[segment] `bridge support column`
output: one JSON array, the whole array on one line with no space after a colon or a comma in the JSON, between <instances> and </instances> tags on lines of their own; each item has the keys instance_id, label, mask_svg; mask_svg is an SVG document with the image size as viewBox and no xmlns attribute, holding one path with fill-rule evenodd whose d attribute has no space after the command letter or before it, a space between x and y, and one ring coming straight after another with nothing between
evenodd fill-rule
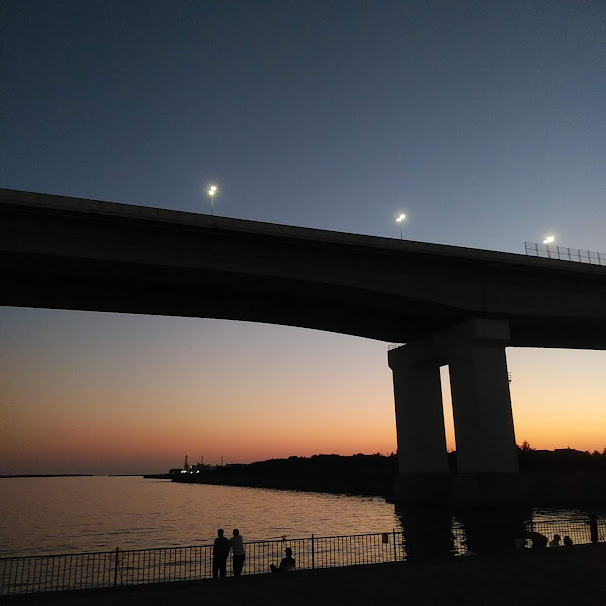
<instances>
[{"instance_id":1,"label":"bridge support column","mask_svg":"<svg viewBox=\"0 0 606 606\"><path fill-rule=\"evenodd\" d=\"M443 500L447 498L448 490L448 467L444 423L439 362L431 356L427 358L423 348L416 348L412 345L389 351L389 364L393 373L398 453L398 474L396 478L395 493L412 501Z\"/></svg>"},{"instance_id":2,"label":"bridge support column","mask_svg":"<svg viewBox=\"0 0 606 606\"><path fill-rule=\"evenodd\" d=\"M457 466L459 473L513 473L519 470L518 466L505 351L505 347L509 339L509 330L506 322L488 321L473 321L456 329L455 339L450 347L449 366L457 450Z\"/></svg>"},{"instance_id":3,"label":"bridge support column","mask_svg":"<svg viewBox=\"0 0 606 606\"><path fill-rule=\"evenodd\" d=\"M452 498L460 504L504 504L523 500L523 491L521 487L510 395L505 349L509 339L509 327L505 321L473 320L452 330L450 335L449 356L449 367L456 441L457 473L452 482Z\"/></svg>"},{"instance_id":4,"label":"bridge support column","mask_svg":"<svg viewBox=\"0 0 606 606\"><path fill-rule=\"evenodd\" d=\"M388 355L389 365L393 372L398 446L398 474L395 485L395 495L397 500L438 502L448 500L460 504L478 505L520 502L522 494L519 475L505 352L510 335L507 322L474 319L426 338L390 351ZM457 450L457 474L449 477L446 452L439 367L449 363Z\"/></svg>"}]
</instances>

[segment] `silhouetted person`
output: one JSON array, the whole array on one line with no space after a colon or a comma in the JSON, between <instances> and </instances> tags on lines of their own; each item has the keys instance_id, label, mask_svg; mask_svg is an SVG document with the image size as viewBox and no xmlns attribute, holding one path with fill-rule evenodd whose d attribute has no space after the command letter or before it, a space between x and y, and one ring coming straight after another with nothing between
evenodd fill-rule
<instances>
[{"instance_id":1,"label":"silhouetted person","mask_svg":"<svg viewBox=\"0 0 606 606\"><path fill-rule=\"evenodd\" d=\"M532 544L532 548L535 549L543 548L547 547L548 542L548 538L544 535L540 533L536 532L528 532L526 535L528 539L530 539Z\"/></svg>"},{"instance_id":2,"label":"silhouetted person","mask_svg":"<svg viewBox=\"0 0 606 606\"><path fill-rule=\"evenodd\" d=\"M590 537L592 543L597 543L599 539L598 532L597 518L595 513L589 513L588 523L590 530Z\"/></svg>"},{"instance_id":3,"label":"silhouetted person","mask_svg":"<svg viewBox=\"0 0 606 606\"><path fill-rule=\"evenodd\" d=\"M573 545L573 542L571 538L567 535L565 535L563 541L564 545L568 547Z\"/></svg>"},{"instance_id":4,"label":"silhouetted person","mask_svg":"<svg viewBox=\"0 0 606 606\"><path fill-rule=\"evenodd\" d=\"M225 577L226 573L226 563L230 547L228 539L224 537L224 530L219 528L217 532L218 536L214 541L213 550L213 560L212 564L213 572L213 578L221 577Z\"/></svg>"},{"instance_id":5,"label":"silhouetted person","mask_svg":"<svg viewBox=\"0 0 606 606\"><path fill-rule=\"evenodd\" d=\"M525 550L526 544L526 542L524 538L520 537L515 537L514 540L514 544L515 548L517 551L521 551Z\"/></svg>"},{"instance_id":6,"label":"silhouetted person","mask_svg":"<svg viewBox=\"0 0 606 606\"><path fill-rule=\"evenodd\" d=\"M560 540L561 538L559 534L555 534L554 533L553 540L549 542L549 546L550 548L559 547L560 545Z\"/></svg>"},{"instance_id":7,"label":"silhouetted person","mask_svg":"<svg viewBox=\"0 0 606 606\"><path fill-rule=\"evenodd\" d=\"M245 551L242 537L239 533L239 529L233 529L233 537L228 540L233 553L233 568L234 576L240 576L242 571L245 559Z\"/></svg>"},{"instance_id":8,"label":"silhouetted person","mask_svg":"<svg viewBox=\"0 0 606 606\"><path fill-rule=\"evenodd\" d=\"M289 572L295 570L295 560L292 556L292 548L285 548L285 557L281 561L278 568L273 563L270 566L272 573L285 572Z\"/></svg>"}]
</instances>

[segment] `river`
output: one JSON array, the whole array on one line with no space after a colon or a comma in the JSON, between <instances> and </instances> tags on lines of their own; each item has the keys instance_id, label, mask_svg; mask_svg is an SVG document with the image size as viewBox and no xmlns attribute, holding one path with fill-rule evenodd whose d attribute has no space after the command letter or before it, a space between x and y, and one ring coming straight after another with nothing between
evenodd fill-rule
<instances>
[{"instance_id":1,"label":"river","mask_svg":"<svg viewBox=\"0 0 606 606\"><path fill-rule=\"evenodd\" d=\"M479 528L481 533L487 522L476 518L436 517L435 512L402 512L399 508L379 497L180 483L136 477L92 477L22 478L0 478L0 557L113 550L117 547L124 550L211 544L219 527L225 528L228 537L237 526L246 541L280 538L297 538L371 533L416 528L420 536L426 536L431 529L466 526ZM586 511L569 510L534 510L519 515L538 523L550 520L584 530ZM598 513L602 521L606 519L603 511ZM494 516L487 523L494 526Z\"/></svg>"}]
</instances>

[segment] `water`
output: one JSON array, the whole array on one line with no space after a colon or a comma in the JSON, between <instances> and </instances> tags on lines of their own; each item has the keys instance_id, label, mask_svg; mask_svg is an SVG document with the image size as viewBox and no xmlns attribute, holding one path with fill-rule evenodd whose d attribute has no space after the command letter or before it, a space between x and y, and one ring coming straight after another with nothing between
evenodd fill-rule
<instances>
[{"instance_id":1,"label":"water","mask_svg":"<svg viewBox=\"0 0 606 606\"><path fill-rule=\"evenodd\" d=\"M246 541L274 539L285 535L288 539L382 532L406 528L410 545L416 533L420 547L433 549L427 538L436 533L435 544L449 541L451 524L456 530L464 526L470 535L494 537L495 517L483 519L474 514L452 520L450 514L430 512L405 512L380 497L341 495L295 491L179 483L135 477L100 477L35 478L0 479L0 557L113 550L118 547L123 550L211 544L216 534L216 528L223 527L228 537L236 526ZM586 531L586 513L578 510L535 510L520 513L516 519L506 521L510 528L530 518L539 526L554 521L564 528L577 528L580 533ZM598 517L603 524L606 518L602 511ZM511 541L506 531L504 540Z\"/></svg>"},{"instance_id":2,"label":"water","mask_svg":"<svg viewBox=\"0 0 606 606\"><path fill-rule=\"evenodd\" d=\"M137 549L212 543L219 527L225 528L229 536L232 528L239 528L246 541L286 537L327 536L385 531L400 527L393 505L378 497L347 496L331 494L196 484L183 484L137 477L99 477L21 478L0 479L0 546L2 557L54 553L65 553L116 549Z\"/></svg>"}]
</instances>

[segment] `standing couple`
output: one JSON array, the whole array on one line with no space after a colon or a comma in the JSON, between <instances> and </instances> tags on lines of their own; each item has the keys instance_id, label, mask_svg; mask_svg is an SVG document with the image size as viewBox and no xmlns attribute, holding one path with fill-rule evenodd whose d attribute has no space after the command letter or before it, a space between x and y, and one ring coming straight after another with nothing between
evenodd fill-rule
<instances>
[{"instance_id":1,"label":"standing couple","mask_svg":"<svg viewBox=\"0 0 606 606\"><path fill-rule=\"evenodd\" d=\"M224 529L218 529L217 533L218 535L214 541L212 566L213 578L221 577L225 577L226 573L226 562L231 548L233 555L233 570L234 576L240 576L242 571L245 559L245 553L243 539L238 529L234 529L232 538L228 540L224 535Z\"/></svg>"}]
</instances>

